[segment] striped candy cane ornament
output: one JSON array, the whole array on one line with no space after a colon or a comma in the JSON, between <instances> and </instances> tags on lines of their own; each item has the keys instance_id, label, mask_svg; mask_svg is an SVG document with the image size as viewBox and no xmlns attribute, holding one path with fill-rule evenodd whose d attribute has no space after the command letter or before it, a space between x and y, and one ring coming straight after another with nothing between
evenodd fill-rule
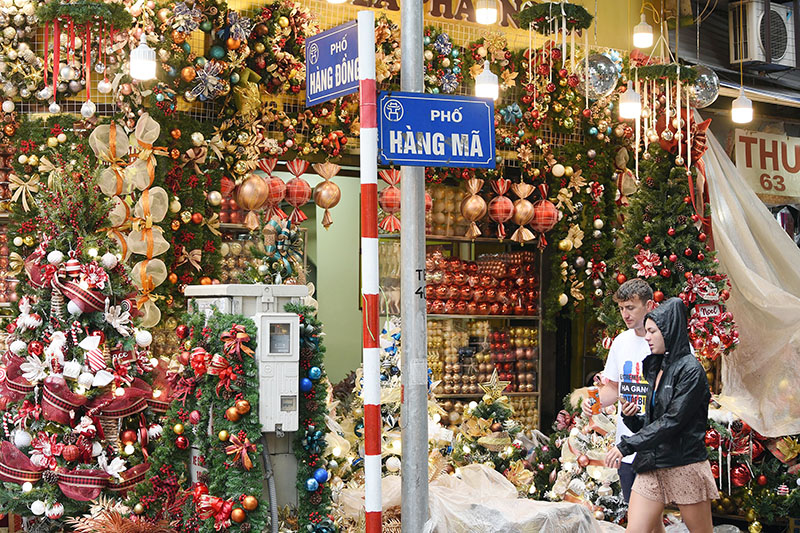
<instances>
[{"instance_id":1,"label":"striped candy cane ornament","mask_svg":"<svg viewBox=\"0 0 800 533\"><path fill-rule=\"evenodd\" d=\"M370 11L358 11L358 38L361 128L360 132L361 236L363 357L363 383L365 454L364 462L365 482L366 533L377 533L381 531L381 434L380 397L379 298L378 289L377 150L377 94L375 74L374 13Z\"/></svg>"}]
</instances>

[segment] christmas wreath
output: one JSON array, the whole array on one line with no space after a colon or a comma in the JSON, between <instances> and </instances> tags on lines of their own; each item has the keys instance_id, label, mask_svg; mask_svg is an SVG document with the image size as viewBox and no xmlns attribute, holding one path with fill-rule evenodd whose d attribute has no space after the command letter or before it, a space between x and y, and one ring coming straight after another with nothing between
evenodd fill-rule
<instances>
[{"instance_id":1,"label":"christmas wreath","mask_svg":"<svg viewBox=\"0 0 800 533\"><path fill-rule=\"evenodd\" d=\"M424 73L425 91L434 94L454 94L463 81L462 65L462 50L460 46L454 44L448 34L433 26L427 26L424 31L424 61L425 69Z\"/></svg>"}]
</instances>

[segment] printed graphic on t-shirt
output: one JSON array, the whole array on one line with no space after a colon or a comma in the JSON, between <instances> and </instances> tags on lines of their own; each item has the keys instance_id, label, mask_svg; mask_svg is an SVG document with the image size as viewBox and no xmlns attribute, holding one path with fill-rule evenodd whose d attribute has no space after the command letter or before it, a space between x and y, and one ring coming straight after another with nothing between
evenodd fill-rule
<instances>
[{"instance_id":1,"label":"printed graphic on t-shirt","mask_svg":"<svg viewBox=\"0 0 800 533\"><path fill-rule=\"evenodd\" d=\"M646 398L649 388L649 384L644 378L642 374L641 363L634 364L630 361L626 361L623 366L623 370L620 375L619 384L619 395L628 402L633 402L639 406L639 414L642 415L646 412Z\"/></svg>"}]
</instances>

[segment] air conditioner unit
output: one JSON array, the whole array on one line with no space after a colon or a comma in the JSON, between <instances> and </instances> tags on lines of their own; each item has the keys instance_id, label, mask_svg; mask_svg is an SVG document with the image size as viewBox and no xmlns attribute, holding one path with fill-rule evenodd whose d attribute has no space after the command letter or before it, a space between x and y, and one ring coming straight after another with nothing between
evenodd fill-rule
<instances>
[{"instance_id":1,"label":"air conditioner unit","mask_svg":"<svg viewBox=\"0 0 800 533\"><path fill-rule=\"evenodd\" d=\"M742 0L729 3L729 29L730 63L736 65L740 63L748 64L759 63L764 70L777 70L795 68L796 64L793 13L791 6L771 2L769 20L771 43L771 61L767 61L766 50L767 20L764 2L760 0Z\"/></svg>"}]
</instances>

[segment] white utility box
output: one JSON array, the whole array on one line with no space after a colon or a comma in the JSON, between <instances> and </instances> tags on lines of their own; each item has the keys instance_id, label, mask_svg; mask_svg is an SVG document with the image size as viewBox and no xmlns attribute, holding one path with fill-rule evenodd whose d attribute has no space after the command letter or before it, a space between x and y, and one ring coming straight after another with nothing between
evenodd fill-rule
<instances>
[{"instance_id":1,"label":"white utility box","mask_svg":"<svg viewBox=\"0 0 800 533\"><path fill-rule=\"evenodd\" d=\"M308 288L303 285L271 285L239 284L219 284L217 285L190 285L185 288L185 296L194 300L198 305L199 310L208 314L213 306L217 307L220 312L230 314L240 314L253 319L257 313L284 313L284 306L288 303L300 303L308 294ZM189 312L193 311L190 305Z\"/></svg>"}]
</instances>

